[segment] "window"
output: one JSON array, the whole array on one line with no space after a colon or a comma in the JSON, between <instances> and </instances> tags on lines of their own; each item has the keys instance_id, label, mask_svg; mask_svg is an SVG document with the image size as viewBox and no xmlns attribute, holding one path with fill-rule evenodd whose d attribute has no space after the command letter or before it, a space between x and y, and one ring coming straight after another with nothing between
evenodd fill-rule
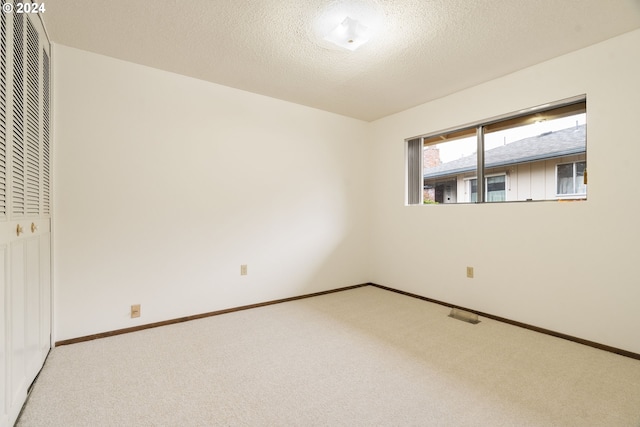
<instances>
[{"instance_id":1,"label":"window","mask_svg":"<svg viewBox=\"0 0 640 427\"><path fill-rule=\"evenodd\" d=\"M475 129L470 129L466 131L460 131L455 134L447 135L443 138L443 142L435 143L429 141L421 143L423 166L422 171L424 203L454 203L465 202L464 198L458 196L458 182L457 175L475 175L476 168L475 153L477 149ZM435 141L440 140L435 137Z\"/></svg>"},{"instance_id":2,"label":"window","mask_svg":"<svg viewBox=\"0 0 640 427\"><path fill-rule=\"evenodd\" d=\"M408 197L407 204L435 204L553 200L560 198L586 198L587 187L584 177L586 169L586 101L584 96L574 98L527 109L511 114L462 127L413 138L407 142ZM485 184L478 189L477 180Z\"/></svg>"},{"instance_id":3,"label":"window","mask_svg":"<svg viewBox=\"0 0 640 427\"><path fill-rule=\"evenodd\" d=\"M573 162L575 163L561 164L557 165L556 182L557 180L557 196L578 196L586 194L585 172L586 168L586 162Z\"/></svg>"},{"instance_id":4,"label":"window","mask_svg":"<svg viewBox=\"0 0 640 427\"><path fill-rule=\"evenodd\" d=\"M486 202L500 202L506 200L506 175L498 175L498 176L485 177L485 186ZM477 179L473 179L469 180L470 196L470 202L477 202Z\"/></svg>"}]
</instances>

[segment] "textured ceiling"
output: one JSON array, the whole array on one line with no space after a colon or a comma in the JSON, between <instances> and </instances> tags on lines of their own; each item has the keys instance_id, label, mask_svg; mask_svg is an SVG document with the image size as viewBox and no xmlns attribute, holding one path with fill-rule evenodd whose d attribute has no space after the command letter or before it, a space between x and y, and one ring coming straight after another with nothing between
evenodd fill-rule
<instances>
[{"instance_id":1,"label":"textured ceiling","mask_svg":"<svg viewBox=\"0 0 640 427\"><path fill-rule=\"evenodd\" d=\"M364 120L371 121L635 29L640 27L640 0L267 0L56 0L48 4L43 17L52 42L69 46ZM347 16L360 20L376 32L368 43L353 52L329 45L322 37Z\"/></svg>"}]
</instances>

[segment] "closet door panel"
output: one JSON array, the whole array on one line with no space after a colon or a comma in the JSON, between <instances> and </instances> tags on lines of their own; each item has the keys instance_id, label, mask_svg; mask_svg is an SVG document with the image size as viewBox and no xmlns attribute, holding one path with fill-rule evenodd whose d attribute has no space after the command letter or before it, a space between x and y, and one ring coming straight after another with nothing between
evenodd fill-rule
<instances>
[{"instance_id":1,"label":"closet door panel","mask_svg":"<svg viewBox=\"0 0 640 427\"><path fill-rule=\"evenodd\" d=\"M41 296L40 299L41 303L40 308L40 364L44 363L51 347L51 277L51 236L49 231L46 232L40 236L40 242L39 247L40 251L40 255L39 259L40 265L39 271L40 275L40 279L39 283Z\"/></svg>"},{"instance_id":2,"label":"closet door panel","mask_svg":"<svg viewBox=\"0 0 640 427\"><path fill-rule=\"evenodd\" d=\"M0 307L2 307L2 315L0 315L0 404L0 426L8 425L8 409L7 394L6 390L7 386L6 370L5 367L8 366L8 355L5 353L8 346L6 333L7 319L9 313L7 281L7 270L6 266L7 256L7 247L3 244L0 248Z\"/></svg>"},{"instance_id":3,"label":"closet door panel","mask_svg":"<svg viewBox=\"0 0 640 427\"><path fill-rule=\"evenodd\" d=\"M41 320L40 317L41 311L40 269L40 241L39 237L32 237L25 240L25 343L26 373L27 381L31 382L37 375L41 366L40 333Z\"/></svg>"},{"instance_id":4,"label":"closet door panel","mask_svg":"<svg viewBox=\"0 0 640 427\"><path fill-rule=\"evenodd\" d=\"M10 281L10 345L11 351L10 358L9 403L10 419L12 414L16 412L16 406L19 410L26 397L27 385L26 366L26 344L25 340L26 330L25 319L26 315L25 262L25 248L24 241L11 242L9 251Z\"/></svg>"}]
</instances>

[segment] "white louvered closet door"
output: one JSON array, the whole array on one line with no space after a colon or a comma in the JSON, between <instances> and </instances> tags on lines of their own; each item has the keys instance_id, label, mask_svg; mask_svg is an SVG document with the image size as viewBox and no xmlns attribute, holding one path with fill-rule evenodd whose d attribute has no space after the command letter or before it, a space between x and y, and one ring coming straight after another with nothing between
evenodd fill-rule
<instances>
[{"instance_id":1,"label":"white louvered closet door","mask_svg":"<svg viewBox=\"0 0 640 427\"><path fill-rule=\"evenodd\" d=\"M0 319L0 342L2 346L0 353L0 427L13 425L26 399L28 389L41 368L50 348L51 325L50 234L50 105L50 55L49 44L38 15L0 12L1 49L0 70L0 280L1 286L0 305L3 309Z\"/></svg>"}]
</instances>

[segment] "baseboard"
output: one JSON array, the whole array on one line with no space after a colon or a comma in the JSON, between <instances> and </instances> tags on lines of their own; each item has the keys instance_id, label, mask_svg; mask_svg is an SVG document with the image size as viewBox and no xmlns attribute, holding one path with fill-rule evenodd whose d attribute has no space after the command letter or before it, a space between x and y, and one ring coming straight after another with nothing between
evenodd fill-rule
<instances>
[{"instance_id":1,"label":"baseboard","mask_svg":"<svg viewBox=\"0 0 640 427\"><path fill-rule=\"evenodd\" d=\"M373 283L365 283L356 285L276 300L236 307L163 321L105 332L56 342L54 346L61 346L144 330L213 316L292 301L338 292L354 289L366 286L370 286L445 306L464 310L491 319L537 332L578 343L638 360L640 360L640 354L561 333L490 314L412 293Z\"/></svg>"},{"instance_id":2,"label":"baseboard","mask_svg":"<svg viewBox=\"0 0 640 427\"><path fill-rule=\"evenodd\" d=\"M242 306L199 314L147 324L89 335L76 338L58 341L55 344L56 347L118 335L184 322L234 312L297 300L338 292L354 289L370 285L370 283L361 284L303 295Z\"/></svg>"},{"instance_id":3,"label":"baseboard","mask_svg":"<svg viewBox=\"0 0 640 427\"><path fill-rule=\"evenodd\" d=\"M483 312L437 300L408 292L373 283L369 283L369 285L382 289L434 303L452 308L456 308L474 313L480 316L506 323L512 325L538 332L592 347L601 350L607 351L638 360L640 360L640 354L617 348L576 337L550 330L527 324Z\"/></svg>"}]
</instances>

